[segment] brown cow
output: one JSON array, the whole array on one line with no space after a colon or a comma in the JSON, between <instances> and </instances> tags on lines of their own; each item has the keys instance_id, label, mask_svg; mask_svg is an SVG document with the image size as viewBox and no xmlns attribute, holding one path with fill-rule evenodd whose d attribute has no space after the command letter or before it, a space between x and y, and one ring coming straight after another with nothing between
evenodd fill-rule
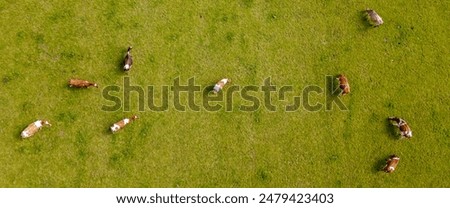
<instances>
[{"instance_id":1,"label":"brown cow","mask_svg":"<svg viewBox=\"0 0 450 208\"><path fill-rule=\"evenodd\" d=\"M370 24L374 26L375 27L377 27L384 23L382 19L374 10L368 8L365 10L367 17L367 18Z\"/></svg>"},{"instance_id":2,"label":"brown cow","mask_svg":"<svg viewBox=\"0 0 450 208\"><path fill-rule=\"evenodd\" d=\"M223 78L225 79L222 79L214 85L213 91L214 93L218 93L221 89L222 90L226 83L227 84L229 82L231 82L231 80L227 78Z\"/></svg>"},{"instance_id":3,"label":"brown cow","mask_svg":"<svg viewBox=\"0 0 450 208\"><path fill-rule=\"evenodd\" d=\"M391 155L386 161L386 164L384 168L382 169L387 173L392 173L396 168L399 162L400 158L394 154L395 155Z\"/></svg>"},{"instance_id":4,"label":"brown cow","mask_svg":"<svg viewBox=\"0 0 450 208\"><path fill-rule=\"evenodd\" d=\"M337 78L339 81L339 86L342 90L342 95L345 95L350 93L350 87L348 81L348 80L344 75L340 74Z\"/></svg>"},{"instance_id":5,"label":"brown cow","mask_svg":"<svg viewBox=\"0 0 450 208\"><path fill-rule=\"evenodd\" d=\"M127 53L124 59L124 68L123 66L124 71L129 71L131 68L133 63L133 59L131 54L130 52L132 48L133 47L129 46L127 52Z\"/></svg>"},{"instance_id":6,"label":"brown cow","mask_svg":"<svg viewBox=\"0 0 450 208\"><path fill-rule=\"evenodd\" d=\"M32 136L39 131L42 127L47 126L51 126L51 125L48 121L44 120L38 120L28 125L21 133L21 137L24 138L28 138Z\"/></svg>"},{"instance_id":7,"label":"brown cow","mask_svg":"<svg viewBox=\"0 0 450 208\"><path fill-rule=\"evenodd\" d=\"M411 138L412 136L412 131L411 129L405 120L402 119L397 117L389 117L387 120L395 122L392 124L395 125L399 128L400 132L401 138Z\"/></svg>"},{"instance_id":8,"label":"brown cow","mask_svg":"<svg viewBox=\"0 0 450 208\"><path fill-rule=\"evenodd\" d=\"M69 82L69 87L84 88L93 87L97 87L98 89L98 85L95 83L90 82L85 80L77 79L70 79Z\"/></svg>"},{"instance_id":9,"label":"brown cow","mask_svg":"<svg viewBox=\"0 0 450 208\"><path fill-rule=\"evenodd\" d=\"M126 126L128 124L132 121L136 120L138 117L135 115L133 115L133 116L129 118L125 118L113 124L110 128L113 133L115 133Z\"/></svg>"}]
</instances>

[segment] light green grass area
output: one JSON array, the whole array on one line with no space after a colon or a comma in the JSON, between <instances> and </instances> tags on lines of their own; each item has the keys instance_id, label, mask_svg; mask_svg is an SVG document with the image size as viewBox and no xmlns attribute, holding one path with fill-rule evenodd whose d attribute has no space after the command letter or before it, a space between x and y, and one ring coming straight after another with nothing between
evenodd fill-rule
<instances>
[{"instance_id":1,"label":"light green grass area","mask_svg":"<svg viewBox=\"0 0 450 208\"><path fill-rule=\"evenodd\" d=\"M2 0L0 4L0 51L2 55L0 77L0 187L450 187L450 127L449 122L450 82L449 4L445 1L373 1L361 0L339 1L306 1L244 0L230 1L132 0L128 1L106 0L81 1L55 0L44 1ZM122 85L123 77L129 76L133 85L148 86L172 85L177 76L184 85L191 76L201 86L210 86L223 77L232 78L232 85L262 85L264 79L270 77L276 86L291 85L295 88L288 101L309 85L325 86L325 76L342 73L349 78L352 92L341 99L349 111L340 111L335 104L331 111L309 112L302 108L289 114L282 109L287 102L275 102L279 110L269 113L264 107L254 112L242 112L237 107L248 102L236 96L233 111L205 112L178 112L171 106L167 112L138 111L137 96L133 92L131 112L103 112L100 107L111 104L102 97L102 88L111 85ZM410 140L400 140L395 135L396 129L386 121L389 116L400 116L410 123L414 137ZM22 140L19 133L35 119L48 119L54 126L43 129L30 139ZM379 28L370 27L360 13L367 7L375 9L385 21ZM101 87L78 90L69 88L66 81L71 78L81 78L97 82ZM401 159L396 171L390 175L380 172L384 159L395 152ZM114 135L108 129L111 124L133 114L141 118ZM129 45L133 46L134 66L127 75L121 71L120 64ZM324 94L311 94L313 101L326 102ZM196 97L199 101L203 95L197 92ZM263 93L254 93L260 99Z\"/></svg>"}]
</instances>

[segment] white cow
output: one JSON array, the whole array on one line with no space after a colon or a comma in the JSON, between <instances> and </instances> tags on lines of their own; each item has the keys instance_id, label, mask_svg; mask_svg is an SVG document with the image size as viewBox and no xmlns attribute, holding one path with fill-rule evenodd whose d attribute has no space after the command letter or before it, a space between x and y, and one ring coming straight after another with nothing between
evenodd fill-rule
<instances>
[{"instance_id":1,"label":"white cow","mask_svg":"<svg viewBox=\"0 0 450 208\"><path fill-rule=\"evenodd\" d=\"M227 78L224 78L222 79L214 85L213 91L214 93L218 93L221 89L222 90L225 85L229 82L231 82L231 80Z\"/></svg>"},{"instance_id":2,"label":"white cow","mask_svg":"<svg viewBox=\"0 0 450 208\"><path fill-rule=\"evenodd\" d=\"M28 125L21 133L21 137L24 138L28 138L32 136L39 131L42 127L47 126L51 126L51 125L48 121L44 120L38 120Z\"/></svg>"},{"instance_id":3,"label":"white cow","mask_svg":"<svg viewBox=\"0 0 450 208\"><path fill-rule=\"evenodd\" d=\"M138 118L139 117L135 115L129 118L125 118L113 124L110 128L113 133L115 133L125 127L125 126Z\"/></svg>"}]
</instances>

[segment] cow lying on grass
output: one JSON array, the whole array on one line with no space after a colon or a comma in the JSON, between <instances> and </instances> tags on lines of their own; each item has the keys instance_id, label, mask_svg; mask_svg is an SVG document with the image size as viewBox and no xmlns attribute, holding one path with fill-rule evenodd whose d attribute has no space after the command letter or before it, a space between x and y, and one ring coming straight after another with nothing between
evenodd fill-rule
<instances>
[{"instance_id":1,"label":"cow lying on grass","mask_svg":"<svg viewBox=\"0 0 450 208\"><path fill-rule=\"evenodd\" d=\"M400 158L394 154L395 155L391 155L386 161L386 164L384 168L383 169L384 172L388 173L392 173L396 168L399 162Z\"/></svg>"},{"instance_id":2,"label":"cow lying on grass","mask_svg":"<svg viewBox=\"0 0 450 208\"><path fill-rule=\"evenodd\" d=\"M110 128L113 133L115 133L120 130L122 129L128 124L132 121L136 120L138 117L135 115L129 118L125 118L113 124Z\"/></svg>"},{"instance_id":3,"label":"cow lying on grass","mask_svg":"<svg viewBox=\"0 0 450 208\"><path fill-rule=\"evenodd\" d=\"M38 120L28 125L21 133L21 137L24 138L28 138L32 136L39 131L42 127L47 126L51 126L51 125L48 121L44 120Z\"/></svg>"},{"instance_id":4,"label":"cow lying on grass","mask_svg":"<svg viewBox=\"0 0 450 208\"><path fill-rule=\"evenodd\" d=\"M231 82L231 80L227 78L225 78L216 83L213 89L214 94L215 93L217 93L221 90L222 90L226 83L227 84L229 82Z\"/></svg>"},{"instance_id":5,"label":"cow lying on grass","mask_svg":"<svg viewBox=\"0 0 450 208\"><path fill-rule=\"evenodd\" d=\"M377 27L383 24L384 23L382 19L374 10L370 9L366 9L365 12L366 12L367 18L369 22L369 23L375 27Z\"/></svg>"},{"instance_id":6,"label":"cow lying on grass","mask_svg":"<svg viewBox=\"0 0 450 208\"><path fill-rule=\"evenodd\" d=\"M69 82L69 87L84 88L93 87L97 87L98 89L98 85L95 83L90 82L85 80L77 79L70 79Z\"/></svg>"},{"instance_id":7,"label":"cow lying on grass","mask_svg":"<svg viewBox=\"0 0 450 208\"><path fill-rule=\"evenodd\" d=\"M350 93L350 87L348 81L348 80L344 75L340 74L337 78L339 81L339 86L342 90L342 91L341 95L345 95Z\"/></svg>"},{"instance_id":8,"label":"cow lying on grass","mask_svg":"<svg viewBox=\"0 0 450 208\"><path fill-rule=\"evenodd\" d=\"M124 71L129 71L131 69L133 62L133 60L130 52L132 48L133 47L129 46L127 52L127 53L124 59L124 68L123 66Z\"/></svg>"},{"instance_id":9,"label":"cow lying on grass","mask_svg":"<svg viewBox=\"0 0 450 208\"><path fill-rule=\"evenodd\" d=\"M402 119L397 117L389 117L388 120L394 123L391 123L399 128L400 132L401 138L410 138L412 137L412 133L411 129L405 120Z\"/></svg>"}]
</instances>

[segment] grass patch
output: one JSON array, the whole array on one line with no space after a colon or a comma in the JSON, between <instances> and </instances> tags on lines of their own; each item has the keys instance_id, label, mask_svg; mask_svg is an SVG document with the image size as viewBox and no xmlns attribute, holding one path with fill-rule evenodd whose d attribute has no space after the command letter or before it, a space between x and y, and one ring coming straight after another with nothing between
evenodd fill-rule
<instances>
[{"instance_id":1,"label":"grass patch","mask_svg":"<svg viewBox=\"0 0 450 208\"><path fill-rule=\"evenodd\" d=\"M448 13L448 5L443 2L382 1L374 3L358 0L341 3L330 1L281 1L262 0L181 2L177 1L93 1L86 3L65 0L33 1L23 2L4 1L0 6L1 51L0 94L2 117L0 121L0 161L0 187L450 187L448 105L450 98L447 20L442 15ZM177 112L171 105L168 112L138 112L136 95L132 97L131 111L102 112L101 106L109 103L102 97L102 88L111 85L122 85L124 75L129 77L133 85L154 85L158 96L160 86L171 84L177 76L183 85L193 76L201 86L210 86L223 77L230 77L235 85L261 85L268 76L276 85L293 85L292 95L299 95L306 85L316 85L325 88L325 76L343 73L349 78L352 93L342 99L349 111L340 111L335 107L329 111L308 112L303 109L289 113L283 111L283 102L275 103L279 109L274 113L261 108L254 112L242 112L237 108L246 102L238 97L232 111L206 112ZM398 140L392 127L386 121L387 116L401 116L410 123L415 136L410 140ZM42 130L28 141L19 139L21 130L36 119L49 119L54 126ZM389 176L378 171L385 158L394 153L402 157L397 171ZM376 29L368 26L361 13L367 7L373 8L382 16L385 23ZM107 130L111 124L133 113L141 117L118 134L112 134ZM69 78L81 78L97 82L101 87L81 90L66 87ZM129 44L133 46L134 65L128 76L121 71L121 61ZM325 94L313 95L314 101L326 102ZM198 99L205 95L200 93L195 95Z\"/></svg>"}]
</instances>

